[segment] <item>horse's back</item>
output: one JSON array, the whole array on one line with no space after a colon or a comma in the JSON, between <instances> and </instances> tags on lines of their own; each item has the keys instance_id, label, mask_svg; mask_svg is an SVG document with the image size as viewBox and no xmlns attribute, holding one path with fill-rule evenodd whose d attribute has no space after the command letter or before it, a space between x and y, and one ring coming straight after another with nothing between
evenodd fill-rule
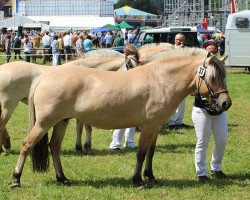
<instances>
[{"instance_id":1,"label":"horse's back","mask_svg":"<svg viewBox=\"0 0 250 200\"><path fill-rule=\"evenodd\" d=\"M20 100L25 97L28 97L29 89L32 83L32 82L36 77L49 70L51 68L44 67L30 63L28 63L23 61L19 61L17 62L13 62L5 64L0 67L0 89L1 95L7 95L7 97L10 101L11 98Z\"/></svg>"}]
</instances>

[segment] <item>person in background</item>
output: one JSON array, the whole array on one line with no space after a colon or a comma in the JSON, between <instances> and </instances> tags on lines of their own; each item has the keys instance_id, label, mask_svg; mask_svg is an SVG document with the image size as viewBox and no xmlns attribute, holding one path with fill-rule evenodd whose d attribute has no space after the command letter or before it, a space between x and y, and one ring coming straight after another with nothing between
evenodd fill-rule
<instances>
[{"instance_id":1,"label":"person in background","mask_svg":"<svg viewBox=\"0 0 250 200\"><path fill-rule=\"evenodd\" d=\"M104 39L105 39L106 48L108 48L112 47L112 44L113 38L110 33L111 32L107 32Z\"/></svg>"},{"instance_id":2,"label":"person in background","mask_svg":"<svg viewBox=\"0 0 250 200\"><path fill-rule=\"evenodd\" d=\"M123 37L122 39L120 33L117 33L117 37L116 35L113 46L116 47L125 45L124 44Z\"/></svg>"},{"instance_id":3,"label":"person in background","mask_svg":"<svg viewBox=\"0 0 250 200\"><path fill-rule=\"evenodd\" d=\"M15 36L13 46L13 48L21 48L21 39L17 36ZM22 60L21 54L20 56L21 50L14 50L14 57L15 61L18 54L20 60L21 58Z\"/></svg>"},{"instance_id":4,"label":"person in background","mask_svg":"<svg viewBox=\"0 0 250 200\"><path fill-rule=\"evenodd\" d=\"M132 31L133 30L129 31L128 36L128 43L133 43L133 42L135 38L138 33L138 32L137 28L136 30Z\"/></svg>"},{"instance_id":5,"label":"person in background","mask_svg":"<svg viewBox=\"0 0 250 200\"><path fill-rule=\"evenodd\" d=\"M76 50L77 56L79 56L80 57L83 53L83 48L84 50L83 45L83 39L84 41L83 35L80 35L77 41L76 42Z\"/></svg>"},{"instance_id":6,"label":"person in background","mask_svg":"<svg viewBox=\"0 0 250 200\"><path fill-rule=\"evenodd\" d=\"M113 132L112 142L110 144L109 149L112 150L120 150L121 148L122 142L122 138L125 132L125 137L124 148L134 149L138 147L137 146L135 143L134 139L135 131L135 127L129 127L131 128L115 129ZM133 54L137 53L138 55L138 51L137 49L134 45L130 44L129 44L125 47L124 52L125 56L127 56L131 54L133 51ZM125 68L126 70L128 69L126 68Z\"/></svg>"},{"instance_id":7,"label":"person in background","mask_svg":"<svg viewBox=\"0 0 250 200\"><path fill-rule=\"evenodd\" d=\"M11 44L11 36L9 33L6 37L5 44L6 58L6 63L9 63L10 57L11 59L11 50L10 52Z\"/></svg>"},{"instance_id":8,"label":"person in background","mask_svg":"<svg viewBox=\"0 0 250 200\"><path fill-rule=\"evenodd\" d=\"M53 40L51 44L51 48L53 57L53 66L58 66L58 62L59 48L58 41L58 37L59 36L55 35L53 36Z\"/></svg>"},{"instance_id":9,"label":"person in background","mask_svg":"<svg viewBox=\"0 0 250 200\"><path fill-rule=\"evenodd\" d=\"M29 39L28 35L25 35L23 40L24 54L24 61L29 62L30 62L30 57L32 46L33 46L31 41Z\"/></svg>"},{"instance_id":10,"label":"person in background","mask_svg":"<svg viewBox=\"0 0 250 200\"><path fill-rule=\"evenodd\" d=\"M83 42L83 46L86 53L87 52L92 51L92 48L93 44L91 38L90 34L89 36L88 34L86 38Z\"/></svg>"},{"instance_id":11,"label":"person in background","mask_svg":"<svg viewBox=\"0 0 250 200\"><path fill-rule=\"evenodd\" d=\"M126 31L124 35L124 45L125 47L128 43L128 32Z\"/></svg>"},{"instance_id":12,"label":"person in background","mask_svg":"<svg viewBox=\"0 0 250 200\"><path fill-rule=\"evenodd\" d=\"M42 38L43 49L44 48L48 48L49 50L45 53L50 54L51 54L50 47L52 40L53 39L49 36L49 32L47 30ZM50 61L50 55L46 55L45 58L46 56L46 62L47 60Z\"/></svg>"},{"instance_id":13,"label":"person in background","mask_svg":"<svg viewBox=\"0 0 250 200\"><path fill-rule=\"evenodd\" d=\"M154 37L153 39L152 34L148 34L146 37L145 42L148 43L153 43L154 41Z\"/></svg>"},{"instance_id":14,"label":"person in background","mask_svg":"<svg viewBox=\"0 0 250 200\"><path fill-rule=\"evenodd\" d=\"M101 48L105 48L105 37L104 32L100 32L98 35L99 39L99 47Z\"/></svg>"},{"instance_id":15,"label":"person in background","mask_svg":"<svg viewBox=\"0 0 250 200\"><path fill-rule=\"evenodd\" d=\"M219 47L220 56L222 57L224 55L225 51L225 37L226 36L222 35L220 40L219 41L219 45L220 49Z\"/></svg>"},{"instance_id":16,"label":"person in background","mask_svg":"<svg viewBox=\"0 0 250 200\"><path fill-rule=\"evenodd\" d=\"M218 51L218 47L216 43L217 42L212 41L214 40L210 40L205 43L204 44L204 49L213 54L213 55L217 55Z\"/></svg>"},{"instance_id":17,"label":"person in background","mask_svg":"<svg viewBox=\"0 0 250 200\"><path fill-rule=\"evenodd\" d=\"M59 51L58 60L58 65L61 65L61 61L64 57L64 52L63 37L63 33L60 33L58 37L58 47Z\"/></svg>"},{"instance_id":18,"label":"person in background","mask_svg":"<svg viewBox=\"0 0 250 200\"><path fill-rule=\"evenodd\" d=\"M198 176L198 181L205 184L209 179L206 170L206 157L208 145L211 133L213 133L214 139L214 145L211 162L210 163L210 175L215 178L222 179L226 177L226 173L222 172L221 166L228 137L228 129L226 112L222 111L214 104L213 106L203 97L200 94L196 93L192 112L192 119L195 129L196 137L197 139L195 151L195 164L196 172ZM215 55L217 54L218 50L216 43L212 41L209 41L204 44L204 48L209 52Z\"/></svg>"},{"instance_id":19,"label":"person in background","mask_svg":"<svg viewBox=\"0 0 250 200\"><path fill-rule=\"evenodd\" d=\"M72 37L71 37L69 32L66 32L65 36L63 37L64 51L65 49L66 62L71 59L71 55L72 51L71 52L72 48Z\"/></svg>"},{"instance_id":20,"label":"person in background","mask_svg":"<svg viewBox=\"0 0 250 200\"><path fill-rule=\"evenodd\" d=\"M171 117L168 123L168 128L171 129L186 128L190 128L190 126L183 123L184 114L185 110L185 98L180 104L173 115ZM185 35L181 33L177 33L175 37L175 41L174 48L184 48L185 46Z\"/></svg>"}]
</instances>

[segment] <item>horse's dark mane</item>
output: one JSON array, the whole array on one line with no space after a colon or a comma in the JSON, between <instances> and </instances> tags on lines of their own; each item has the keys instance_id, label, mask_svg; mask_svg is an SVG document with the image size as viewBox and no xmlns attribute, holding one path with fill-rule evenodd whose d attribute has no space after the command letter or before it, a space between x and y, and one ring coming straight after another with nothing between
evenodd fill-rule
<instances>
[{"instance_id":1,"label":"horse's dark mane","mask_svg":"<svg viewBox=\"0 0 250 200\"><path fill-rule=\"evenodd\" d=\"M118 58L116 57L125 58L125 55L114 50L110 49L97 49L99 50L94 50L83 54L81 57L82 58L100 57L104 57L103 56L107 57L111 57Z\"/></svg>"},{"instance_id":2,"label":"horse's dark mane","mask_svg":"<svg viewBox=\"0 0 250 200\"><path fill-rule=\"evenodd\" d=\"M226 70L222 61L221 61L217 58L215 58L214 63L214 67L208 67L206 71L206 75L205 77L208 82L211 78L221 79L222 78L224 79L226 76ZM219 77L217 74L216 76L216 71L218 71Z\"/></svg>"}]
</instances>

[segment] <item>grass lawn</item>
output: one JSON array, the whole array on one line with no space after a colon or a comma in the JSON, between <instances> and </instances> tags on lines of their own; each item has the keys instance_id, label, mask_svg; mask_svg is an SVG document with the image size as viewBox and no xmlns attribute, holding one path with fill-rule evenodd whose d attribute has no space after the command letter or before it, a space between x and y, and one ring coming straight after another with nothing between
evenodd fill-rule
<instances>
[{"instance_id":1,"label":"grass lawn","mask_svg":"<svg viewBox=\"0 0 250 200\"><path fill-rule=\"evenodd\" d=\"M207 184L202 184L198 183L194 165L194 151L196 142L194 129L183 129L171 131L163 129L158 138L153 164L154 174L158 180L158 184L150 184L150 189L140 189L133 186L131 178L135 167L135 162L136 152L132 150L122 150L119 152L111 152L108 148L112 138L112 132L109 130L93 129L93 155L87 156L77 154L74 149L75 141L75 121L71 120L63 143L61 159L65 174L72 182L72 186L68 187L63 186L56 183L52 160L50 159L50 169L48 173L33 173L31 165L31 160L28 156L23 172L21 180L22 188L13 190L9 189L9 184L12 180L11 176L16 164L18 157L22 139L26 136L28 127L27 106L20 103L7 126L12 142L12 148L9 156L0 156L0 200L19 199L95 199L121 199L125 200L146 199L207 199L211 200L216 199L250 199L250 136L249 138L250 130L250 78L248 73L243 69L237 69L228 69L228 89L233 102L232 106L228 112L229 138L223 162L223 170L229 177L224 180L219 180L211 179ZM184 122L192 126L191 113L193 97L187 97L186 109ZM211 159L211 153L213 146L213 137L211 137L208 153L207 160L208 165L207 169L209 172L209 163ZM0 64L5 63L5 57L0 57ZM136 134L136 141L138 144L139 131Z\"/></svg>"}]
</instances>

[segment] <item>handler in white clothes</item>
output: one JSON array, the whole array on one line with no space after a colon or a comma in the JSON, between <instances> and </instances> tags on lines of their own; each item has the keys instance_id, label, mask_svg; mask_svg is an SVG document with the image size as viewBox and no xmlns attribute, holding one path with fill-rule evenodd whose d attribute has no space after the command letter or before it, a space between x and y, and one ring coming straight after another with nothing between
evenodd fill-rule
<instances>
[{"instance_id":1,"label":"handler in white clothes","mask_svg":"<svg viewBox=\"0 0 250 200\"><path fill-rule=\"evenodd\" d=\"M137 147L134 140L135 131L135 127L131 127L129 128L119 129L115 129L113 133L112 141L109 147L112 150L118 150L121 148L122 142L122 138L125 132L125 137L124 148L130 148L132 149ZM127 57L130 53L130 48L133 48L134 46L129 44L129 45L126 46L124 50L124 53ZM122 70L125 71L127 71L127 68L126 68Z\"/></svg>"},{"instance_id":2,"label":"handler in white clothes","mask_svg":"<svg viewBox=\"0 0 250 200\"><path fill-rule=\"evenodd\" d=\"M222 171L221 166L225 149L227 143L228 137L228 129L226 112L222 112L219 108L217 108L215 103L213 106L209 105L207 101L198 94L196 94L192 112L192 118L195 129L197 141L196 145L195 154L195 164L196 172L198 176L198 182L204 183L209 180L206 171L206 157L208 145L211 133L213 133L214 139L214 147L210 164L210 176L221 179L227 177ZM215 54L219 51L217 46L214 41L210 41L204 44L205 49L211 53Z\"/></svg>"}]
</instances>

